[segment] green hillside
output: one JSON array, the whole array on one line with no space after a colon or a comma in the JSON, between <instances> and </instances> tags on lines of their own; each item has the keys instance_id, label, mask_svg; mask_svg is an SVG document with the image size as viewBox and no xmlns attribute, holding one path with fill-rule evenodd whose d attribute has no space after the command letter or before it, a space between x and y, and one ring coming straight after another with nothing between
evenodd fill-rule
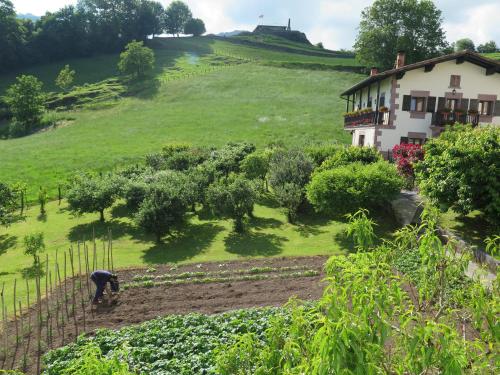
<instances>
[{"instance_id":1,"label":"green hillside","mask_svg":"<svg viewBox=\"0 0 500 375\"><path fill-rule=\"evenodd\" d=\"M282 69L280 63L293 61L300 64L329 65L334 69L339 64L355 66L354 59L309 56L254 48L207 38L168 39L154 41L156 60L155 78L142 84L129 86L118 80L126 93L118 100L102 102L90 101L80 109L47 114L56 126L22 138L0 140L0 180L8 182L23 181L28 184L31 198L39 186L45 186L54 197L58 185L78 170L108 170L114 167L135 162L169 142L188 142L199 145L220 145L230 141L248 141L260 146L279 141L290 145L325 140L348 142L349 136L342 130L341 115L344 105L339 96L341 91L360 79L362 75L334 70ZM54 89L53 81L59 69L67 63L76 69L78 84L91 83L115 76L117 56L108 55L95 58L67 61L25 70L41 78L48 89ZM14 80L15 73L0 78L5 86Z\"/></svg>"}]
</instances>

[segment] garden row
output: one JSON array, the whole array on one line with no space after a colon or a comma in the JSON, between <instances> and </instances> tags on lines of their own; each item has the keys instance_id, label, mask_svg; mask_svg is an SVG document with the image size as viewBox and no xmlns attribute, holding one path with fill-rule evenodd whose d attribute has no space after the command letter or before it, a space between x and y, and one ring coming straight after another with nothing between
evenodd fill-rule
<instances>
[{"instance_id":1,"label":"garden row","mask_svg":"<svg viewBox=\"0 0 500 375\"><path fill-rule=\"evenodd\" d=\"M325 266L328 280L322 300L313 304L294 301L284 308L236 311L228 314L208 316L201 315L171 316L115 331L102 329L93 338L81 338L74 344L51 352L45 356L46 374L83 373L92 367L96 374L120 371L124 374L146 373L157 374L278 374L289 373L322 374L358 373L362 374L389 373L421 374L426 373L461 374L495 373L500 333L497 319L500 294L498 278L490 290L465 276L464 272L468 259L457 255L453 244L442 244L437 235L435 210L425 211L423 224L418 227L407 227L395 233L394 240L374 247L373 224L363 211L352 216L351 223L358 246L358 253L329 259Z\"/></svg>"}]
</instances>

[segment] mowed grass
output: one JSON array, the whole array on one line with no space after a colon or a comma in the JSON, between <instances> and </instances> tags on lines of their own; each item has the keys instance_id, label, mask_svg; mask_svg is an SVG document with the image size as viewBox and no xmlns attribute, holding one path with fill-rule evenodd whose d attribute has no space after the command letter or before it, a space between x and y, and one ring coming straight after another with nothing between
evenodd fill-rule
<instances>
[{"instance_id":1,"label":"mowed grass","mask_svg":"<svg viewBox=\"0 0 500 375\"><path fill-rule=\"evenodd\" d=\"M24 249L23 238L27 233L44 232L47 251L41 255L42 261L48 254L50 270L53 270L56 250L59 250L59 264L63 266L62 253L72 245L76 249L76 242L91 239L94 231L98 240L97 244L99 267L102 267L102 240L108 232L108 228L112 230L115 268L170 263L194 263L212 261L224 262L230 260L264 257L287 256L334 255L345 254L353 250L353 244L345 235L346 223L345 218L328 218L312 213L302 215L297 224L293 225L288 223L283 212L270 199L255 207L254 218L247 223L246 232L242 234L234 234L231 221L214 219L209 213L192 214L188 219L188 223L170 236L165 237L163 244L156 244L153 236L147 235L133 223L130 212L120 203L106 212L106 223L99 222L97 213L74 217L69 211L64 200L60 207L56 201L48 204L46 217L39 217L39 206L33 206L27 212L26 220L14 224L8 228L0 228L0 284L6 283L6 301L12 300L14 278L19 285L18 298L26 297L26 289L22 274L23 269L32 265L33 259L23 254ZM390 238L390 234L395 228L395 223L392 217L386 214L375 215L375 220L379 223L376 228L377 234L384 238ZM33 292L34 282L31 278L29 282Z\"/></svg>"},{"instance_id":2,"label":"mowed grass","mask_svg":"<svg viewBox=\"0 0 500 375\"><path fill-rule=\"evenodd\" d=\"M210 145L219 146L231 141L242 141L251 142L261 147L271 142L279 142L291 146L318 141L335 141L348 144L350 135L343 130L341 114L345 104L339 98L340 92L360 79L360 75L341 72L282 69L251 64L243 64L189 77L163 82L154 94L149 98L131 97L122 99L110 108L64 112L59 115L72 119L64 126L17 139L0 140L0 180L7 182L23 181L28 184L29 196L33 198L40 185L44 186L51 196L55 196L58 184L64 184L67 178L79 170L108 170L142 160L147 153L158 151L167 143L186 142L196 145Z\"/></svg>"}]
</instances>

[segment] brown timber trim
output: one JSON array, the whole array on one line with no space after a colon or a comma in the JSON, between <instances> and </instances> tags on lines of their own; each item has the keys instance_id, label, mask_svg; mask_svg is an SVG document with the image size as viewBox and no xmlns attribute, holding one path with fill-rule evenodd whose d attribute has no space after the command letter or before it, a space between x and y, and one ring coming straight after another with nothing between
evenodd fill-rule
<instances>
[{"instance_id":1,"label":"brown timber trim","mask_svg":"<svg viewBox=\"0 0 500 375\"><path fill-rule=\"evenodd\" d=\"M414 97L424 97L426 98L430 96L430 91L415 90L411 90L410 93L411 96Z\"/></svg>"},{"instance_id":2,"label":"brown timber trim","mask_svg":"<svg viewBox=\"0 0 500 375\"><path fill-rule=\"evenodd\" d=\"M395 76L393 76L391 82L391 92L390 109L389 126L393 127L394 123L397 118L396 113L395 114L396 109L399 109L399 103L396 108L396 99L399 98L399 94L397 94L397 89L399 85L398 86L397 80Z\"/></svg>"},{"instance_id":3,"label":"brown timber trim","mask_svg":"<svg viewBox=\"0 0 500 375\"><path fill-rule=\"evenodd\" d=\"M416 132L408 132L408 138L424 139L425 140L427 138L427 134L426 133Z\"/></svg>"},{"instance_id":4,"label":"brown timber trim","mask_svg":"<svg viewBox=\"0 0 500 375\"><path fill-rule=\"evenodd\" d=\"M445 98L448 99L457 99L461 100L463 97L463 93L456 92L454 95L453 92L446 92L445 94Z\"/></svg>"},{"instance_id":5,"label":"brown timber trim","mask_svg":"<svg viewBox=\"0 0 500 375\"><path fill-rule=\"evenodd\" d=\"M496 101L497 99L497 95L483 94L479 94L478 96L478 100L483 101Z\"/></svg>"}]
</instances>

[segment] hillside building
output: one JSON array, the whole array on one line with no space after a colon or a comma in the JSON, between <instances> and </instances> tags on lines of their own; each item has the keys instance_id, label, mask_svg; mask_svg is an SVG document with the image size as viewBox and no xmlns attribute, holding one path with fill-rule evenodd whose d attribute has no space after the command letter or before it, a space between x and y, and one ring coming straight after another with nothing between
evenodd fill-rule
<instances>
[{"instance_id":1,"label":"hillside building","mask_svg":"<svg viewBox=\"0 0 500 375\"><path fill-rule=\"evenodd\" d=\"M346 100L346 112L344 120L344 129L352 133L352 145L376 146L380 151L389 151L397 144L404 143L423 144L427 139L438 136L447 126L457 123L470 123L476 126L484 124L500 124L500 63L469 51L464 51L406 65L404 52L399 52L393 69L380 73L372 67L370 76L342 93L341 97Z\"/></svg>"}]
</instances>

